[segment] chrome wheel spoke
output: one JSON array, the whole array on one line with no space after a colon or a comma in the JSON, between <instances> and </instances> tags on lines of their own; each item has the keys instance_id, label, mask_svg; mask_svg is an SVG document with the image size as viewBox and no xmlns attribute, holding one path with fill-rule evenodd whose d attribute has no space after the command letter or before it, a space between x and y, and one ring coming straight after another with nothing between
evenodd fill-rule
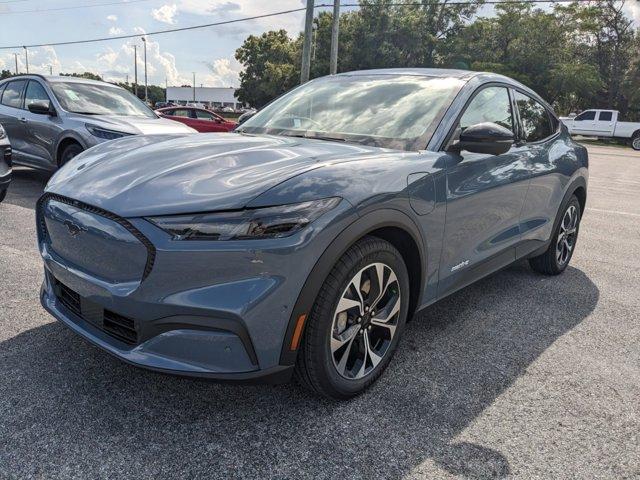
<instances>
[{"instance_id":1,"label":"chrome wheel spoke","mask_svg":"<svg viewBox=\"0 0 640 480\"><path fill-rule=\"evenodd\" d=\"M331 350L337 370L344 375L347 362L349 358L353 344L360 326L354 325L341 334L339 340L332 336L331 343ZM335 352L345 345L346 345L345 350L341 353L340 358L336 364Z\"/></svg>"},{"instance_id":2,"label":"chrome wheel spoke","mask_svg":"<svg viewBox=\"0 0 640 480\"><path fill-rule=\"evenodd\" d=\"M338 313L357 307L359 308L359 314L361 315L363 312L363 304L359 301L350 299L343 296L340 300L336 309L336 313Z\"/></svg>"}]
</instances>

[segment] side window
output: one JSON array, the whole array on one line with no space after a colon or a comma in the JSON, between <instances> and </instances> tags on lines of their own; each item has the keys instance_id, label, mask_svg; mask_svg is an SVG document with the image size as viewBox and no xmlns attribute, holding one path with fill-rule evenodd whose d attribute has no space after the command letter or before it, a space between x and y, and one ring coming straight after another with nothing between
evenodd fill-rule
<instances>
[{"instance_id":1,"label":"side window","mask_svg":"<svg viewBox=\"0 0 640 480\"><path fill-rule=\"evenodd\" d=\"M480 123L491 122L498 124L513 131L513 117L507 88L503 87L487 87L477 93L468 106L460 120L459 125L460 130L463 131L470 126Z\"/></svg>"},{"instance_id":2,"label":"side window","mask_svg":"<svg viewBox=\"0 0 640 480\"><path fill-rule=\"evenodd\" d=\"M552 135L553 132L550 117L545 107L530 97L519 92L515 92L515 100L519 113L523 129L523 139L527 142L533 142L542 140Z\"/></svg>"},{"instance_id":3,"label":"side window","mask_svg":"<svg viewBox=\"0 0 640 480\"><path fill-rule=\"evenodd\" d=\"M25 95L25 108L28 108L28 105L35 103L44 103L50 106L50 99L43 86L39 82L31 80L28 84Z\"/></svg>"},{"instance_id":4,"label":"side window","mask_svg":"<svg viewBox=\"0 0 640 480\"><path fill-rule=\"evenodd\" d=\"M612 119L612 112L608 111L601 111L599 114L599 121L611 121Z\"/></svg>"},{"instance_id":5,"label":"side window","mask_svg":"<svg viewBox=\"0 0 640 480\"><path fill-rule=\"evenodd\" d=\"M196 118L206 120L214 120L214 119L213 115L212 115L207 112L200 110L195 110Z\"/></svg>"},{"instance_id":6,"label":"side window","mask_svg":"<svg viewBox=\"0 0 640 480\"><path fill-rule=\"evenodd\" d=\"M574 121L579 121L594 120L595 118L595 111L587 111L582 113L575 117Z\"/></svg>"},{"instance_id":7,"label":"side window","mask_svg":"<svg viewBox=\"0 0 640 480\"><path fill-rule=\"evenodd\" d=\"M2 96L2 104L6 106L17 108L21 108L22 100L22 94L26 80L19 80L17 81L13 81L8 83Z\"/></svg>"},{"instance_id":8,"label":"side window","mask_svg":"<svg viewBox=\"0 0 640 480\"><path fill-rule=\"evenodd\" d=\"M190 118L190 111L186 109L177 109L173 111L172 116L183 117Z\"/></svg>"}]
</instances>

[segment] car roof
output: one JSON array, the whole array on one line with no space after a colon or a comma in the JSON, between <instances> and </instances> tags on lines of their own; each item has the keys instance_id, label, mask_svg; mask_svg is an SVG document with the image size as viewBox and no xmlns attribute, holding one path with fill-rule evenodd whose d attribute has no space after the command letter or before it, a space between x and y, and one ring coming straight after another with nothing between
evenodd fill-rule
<instances>
[{"instance_id":1,"label":"car roof","mask_svg":"<svg viewBox=\"0 0 640 480\"><path fill-rule=\"evenodd\" d=\"M105 85L117 88L122 88L117 85L102 81L88 79L80 77L68 76L45 75L35 74L18 74L3 80L3 83L13 80L20 79L38 79L43 80L46 82L57 82L76 83L100 85Z\"/></svg>"},{"instance_id":2,"label":"car roof","mask_svg":"<svg viewBox=\"0 0 640 480\"><path fill-rule=\"evenodd\" d=\"M483 72L478 72L456 69L422 68L390 68L386 69L379 69L361 70L341 73L337 75L346 76L377 75L403 75L418 76L441 77L453 77L467 80Z\"/></svg>"}]
</instances>

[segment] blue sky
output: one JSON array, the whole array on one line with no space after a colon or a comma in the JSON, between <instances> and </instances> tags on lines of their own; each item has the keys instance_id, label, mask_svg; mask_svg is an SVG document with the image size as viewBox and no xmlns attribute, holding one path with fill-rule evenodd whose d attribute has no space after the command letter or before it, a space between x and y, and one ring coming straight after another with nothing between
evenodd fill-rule
<instances>
[{"instance_id":1,"label":"blue sky","mask_svg":"<svg viewBox=\"0 0 640 480\"><path fill-rule=\"evenodd\" d=\"M0 0L0 46L47 43L146 32L220 21L303 7L306 0ZM295 36L303 27L304 11L281 16L192 31L148 37L148 61L149 83L163 85L166 80L169 85L191 84L192 72L196 72L196 84L208 86L237 86L240 66L234 59L235 50L249 34L259 34L267 30L284 28ZM138 45L138 66L139 82L143 83L142 41L138 38L79 45L34 48L29 50L30 72L48 73L51 65L54 73L92 71L111 81L133 80L133 43ZM15 69L14 52L18 53L19 71L25 72L24 51L19 50L0 50L0 68ZM628 11L639 19L640 8L635 0L627 0ZM332 3L331 0L316 0L316 3ZM484 14L492 14L486 8Z\"/></svg>"},{"instance_id":2,"label":"blue sky","mask_svg":"<svg viewBox=\"0 0 640 480\"><path fill-rule=\"evenodd\" d=\"M119 0L0 0L0 18L3 26L0 32L0 45L34 44L145 32L226 20L303 7L304 0L137 0L133 1ZM191 83L192 72L196 72L196 83L208 86L237 86L240 66L233 57L235 50L249 34L259 34L270 29L283 28L294 34L302 29L304 12L200 30L148 37L148 67L150 83L175 85ZM50 64L54 72L89 71L102 75L109 80L133 79L133 44L137 42L139 59L138 68L139 81L142 82L142 42L139 38L78 45L34 48L29 50L30 72L48 73ZM0 50L0 68L15 69L14 52L18 52L19 70L25 71L24 51L20 50ZM67 10L50 10L78 6L87 7ZM115 2L115 5L98 5Z\"/></svg>"}]
</instances>

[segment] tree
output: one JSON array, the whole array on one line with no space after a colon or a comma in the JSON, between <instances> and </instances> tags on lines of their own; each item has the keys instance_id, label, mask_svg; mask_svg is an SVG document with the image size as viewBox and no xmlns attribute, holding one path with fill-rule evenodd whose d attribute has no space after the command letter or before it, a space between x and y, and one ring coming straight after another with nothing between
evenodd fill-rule
<instances>
[{"instance_id":1,"label":"tree","mask_svg":"<svg viewBox=\"0 0 640 480\"><path fill-rule=\"evenodd\" d=\"M82 73L62 73L59 75L63 76L67 76L76 77L94 80L103 81L102 77L96 74L89 72L84 72Z\"/></svg>"},{"instance_id":2,"label":"tree","mask_svg":"<svg viewBox=\"0 0 640 480\"><path fill-rule=\"evenodd\" d=\"M3 69L0 73L0 80L2 80L10 77L13 76L13 75L10 70Z\"/></svg>"},{"instance_id":3,"label":"tree","mask_svg":"<svg viewBox=\"0 0 640 480\"><path fill-rule=\"evenodd\" d=\"M241 47L236 50L235 58L246 67L240 74L240 87L237 92L237 97L240 102L259 108L263 106L272 99L296 85L299 79L300 73L299 67L300 59L298 40L294 41L289 38L285 30L266 32L259 36L251 35L246 39Z\"/></svg>"}]
</instances>

